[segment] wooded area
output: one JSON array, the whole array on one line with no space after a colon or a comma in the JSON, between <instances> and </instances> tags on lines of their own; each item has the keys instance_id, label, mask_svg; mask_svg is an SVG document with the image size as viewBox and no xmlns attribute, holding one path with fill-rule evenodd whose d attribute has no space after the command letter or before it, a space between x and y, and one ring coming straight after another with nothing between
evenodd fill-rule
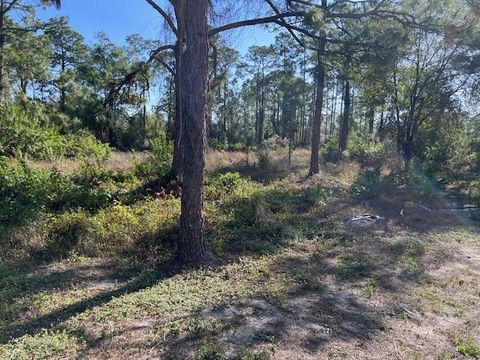
<instances>
[{"instance_id":1,"label":"wooded area","mask_svg":"<svg viewBox=\"0 0 480 360\"><path fill-rule=\"evenodd\" d=\"M0 287L0 358L74 358L83 351L88 358L124 358L107 346L98 350L92 344L99 334L79 335L85 325L84 314L108 319L118 331L120 319L102 312L123 296L138 296L170 282L186 287L175 296L194 300L183 310L183 300L167 300L164 287L142 300L150 313L156 302L175 317L161 320L154 314L164 343L137 348L144 358L238 359L296 358L280 342L281 334L307 331L297 318L286 327L237 342L216 337L240 312L246 324L238 329L254 334L258 327L237 302L229 308L235 315L215 315L215 309L230 300L266 298L262 314L285 311L300 288L279 290L288 279L301 285L307 296L323 298L322 304L345 300L357 313L352 319L333 306L317 305L336 320L322 320L334 353L301 345L306 358L337 358L336 350L344 347L348 358L474 358L480 356L478 312L480 187L480 3L476 0L239 0L144 0L164 25L155 40L132 33L122 45L112 42L107 33L99 33L92 43L72 27L67 17L39 19L38 9L63 6L60 1L0 0ZM361 329L375 338L372 320L355 318L369 313L351 298L362 285L370 298L382 295L382 300L407 293L407 282L414 293L400 311L412 322L435 306L431 323L438 321L444 307L454 308L471 320L428 340L433 346L414 346L410 337L393 343L388 356L382 339L372 354L367 345L357 357L352 342L368 343ZM78 304L73 296L50 310L41 311L40 289L47 298L54 292L33 274L39 271L53 277L59 266L72 266L73 278L94 276L82 266L114 270L101 285L86 285ZM252 27L260 27L274 39L270 45L253 45L243 52L238 45ZM452 263L443 271L454 279L444 287L435 282L442 277L432 269L448 256ZM454 282L468 295L448 301L433 291L453 291ZM200 289L205 277L214 279L220 299ZM127 313L139 322L140 304L130 298ZM200 334L204 341L184 340L178 334ZM124 286L108 283L113 275L125 278ZM193 313L203 307L201 331ZM185 311L196 325L180 322ZM392 273L391 289L385 283L388 271ZM73 343L75 349L67 354L64 345ZM226 341L224 355L215 347ZM256 293L264 281L267 293ZM255 275L248 268L266 268ZM58 324L50 334L46 324ZM43 351L35 342L50 344ZM409 311L418 302L426 307ZM344 329L349 320L355 330ZM402 328L397 322L392 331Z\"/></svg>"}]
</instances>

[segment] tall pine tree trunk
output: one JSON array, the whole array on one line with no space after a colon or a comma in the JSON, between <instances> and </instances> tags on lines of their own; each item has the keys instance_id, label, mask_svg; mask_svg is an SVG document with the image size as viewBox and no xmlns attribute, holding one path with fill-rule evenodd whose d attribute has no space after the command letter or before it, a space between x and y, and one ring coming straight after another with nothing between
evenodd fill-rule
<instances>
[{"instance_id":1,"label":"tall pine tree trunk","mask_svg":"<svg viewBox=\"0 0 480 360\"><path fill-rule=\"evenodd\" d=\"M6 99L5 94L5 68L4 70L5 64L5 28L5 23L4 1L0 0L0 103L4 103Z\"/></svg>"},{"instance_id":2,"label":"tall pine tree trunk","mask_svg":"<svg viewBox=\"0 0 480 360\"><path fill-rule=\"evenodd\" d=\"M203 189L205 160L204 156L205 140L205 122L207 102L208 58L208 0L177 0L175 9L177 16L180 43L179 52L179 76L182 122L181 136L183 153L183 188L180 225L180 236L177 248L177 259L184 264L198 264L204 262L207 257L207 253L204 244L202 231L203 223Z\"/></svg>"},{"instance_id":3,"label":"tall pine tree trunk","mask_svg":"<svg viewBox=\"0 0 480 360\"><path fill-rule=\"evenodd\" d=\"M260 87L260 100L257 121L257 127L256 144L261 146L265 137L265 90L263 82L264 81L262 78L262 84Z\"/></svg>"},{"instance_id":4,"label":"tall pine tree trunk","mask_svg":"<svg viewBox=\"0 0 480 360\"><path fill-rule=\"evenodd\" d=\"M350 81L347 79L345 82L344 106L344 111L341 124L340 130L339 147L340 151L346 151L347 147L348 140L350 128L350 112L351 104Z\"/></svg>"},{"instance_id":5,"label":"tall pine tree trunk","mask_svg":"<svg viewBox=\"0 0 480 360\"><path fill-rule=\"evenodd\" d=\"M317 52L317 60L316 83L316 96L314 116L312 127L312 140L311 155L309 176L319 173L319 161L320 141L324 95L325 75L325 70L324 59L326 51L326 36L325 29L322 29L321 32ZM322 0L322 8L325 14L327 8L327 0Z\"/></svg>"}]
</instances>

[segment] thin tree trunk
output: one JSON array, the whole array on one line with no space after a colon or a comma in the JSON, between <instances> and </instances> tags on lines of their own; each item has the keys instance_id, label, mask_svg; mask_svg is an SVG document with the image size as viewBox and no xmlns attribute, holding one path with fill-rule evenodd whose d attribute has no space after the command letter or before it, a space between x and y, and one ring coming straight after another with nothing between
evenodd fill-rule
<instances>
[{"instance_id":1,"label":"thin tree trunk","mask_svg":"<svg viewBox=\"0 0 480 360\"><path fill-rule=\"evenodd\" d=\"M60 82L60 110L61 112L65 112L66 108L66 93L65 84L62 82L64 81L62 78L65 73L66 70L65 55L63 54L62 53L60 78L62 79Z\"/></svg>"},{"instance_id":2,"label":"thin tree trunk","mask_svg":"<svg viewBox=\"0 0 480 360\"><path fill-rule=\"evenodd\" d=\"M324 98L325 70L324 60L326 49L326 35L324 27L321 31L318 47L317 54L316 94L315 109L312 127L312 142L310 166L309 177L319 173L319 163L320 141L322 118L323 102ZM327 7L327 0L322 0L322 8L324 13L326 13Z\"/></svg>"},{"instance_id":3,"label":"thin tree trunk","mask_svg":"<svg viewBox=\"0 0 480 360\"><path fill-rule=\"evenodd\" d=\"M258 116L257 131L257 137L256 141L257 145L261 145L263 142L265 135L265 91L263 83L260 87L260 100Z\"/></svg>"},{"instance_id":4,"label":"thin tree trunk","mask_svg":"<svg viewBox=\"0 0 480 360\"><path fill-rule=\"evenodd\" d=\"M338 77L336 77L335 80L334 92L333 109L331 116L330 132L330 136L332 136L334 133L335 125L337 110L338 89L339 86L338 81Z\"/></svg>"},{"instance_id":5,"label":"thin tree trunk","mask_svg":"<svg viewBox=\"0 0 480 360\"><path fill-rule=\"evenodd\" d=\"M378 131L380 141L383 141L384 139L384 134L385 116L385 109L383 104L382 104L380 120Z\"/></svg>"},{"instance_id":6,"label":"thin tree trunk","mask_svg":"<svg viewBox=\"0 0 480 360\"><path fill-rule=\"evenodd\" d=\"M328 85L327 88L325 90L325 94L326 94L324 103L324 107L325 119L327 119L327 121L323 121L324 125L324 142L325 142L328 136L328 115L327 115L329 108L329 90Z\"/></svg>"},{"instance_id":7,"label":"thin tree trunk","mask_svg":"<svg viewBox=\"0 0 480 360\"><path fill-rule=\"evenodd\" d=\"M179 0L175 9L177 16L180 46L179 56L180 62L179 75L182 122L182 129L181 134L183 153L183 186L180 225L180 236L177 248L177 259L184 264L198 264L204 262L208 255L205 248L202 231L203 223L203 188L205 159L204 155L205 143L205 121L207 108L208 72L208 0Z\"/></svg>"},{"instance_id":8,"label":"thin tree trunk","mask_svg":"<svg viewBox=\"0 0 480 360\"><path fill-rule=\"evenodd\" d=\"M372 106L369 111L368 116L368 131L369 135L372 135L374 131L374 124L375 112L375 108Z\"/></svg>"},{"instance_id":9,"label":"thin tree trunk","mask_svg":"<svg viewBox=\"0 0 480 360\"><path fill-rule=\"evenodd\" d=\"M343 114L340 132L339 147L340 151L345 151L347 148L348 139L350 127L350 112L351 102L350 85L350 81L347 79L345 82L344 108L344 112Z\"/></svg>"},{"instance_id":10,"label":"thin tree trunk","mask_svg":"<svg viewBox=\"0 0 480 360\"><path fill-rule=\"evenodd\" d=\"M413 136L408 135L406 138L403 146L405 170L408 170L410 167L411 161L413 157L414 153L414 147Z\"/></svg>"},{"instance_id":11,"label":"thin tree trunk","mask_svg":"<svg viewBox=\"0 0 480 360\"><path fill-rule=\"evenodd\" d=\"M5 23L4 0L0 0L0 103L4 103L6 99L5 94L5 70L4 72L5 61L4 57L5 53L5 33L4 31Z\"/></svg>"},{"instance_id":12,"label":"thin tree trunk","mask_svg":"<svg viewBox=\"0 0 480 360\"><path fill-rule=\"evenodd\" d=\"M169 138L174 140L175 138L175 129L174 131L175 123L175 102L176 92L174 92L174 81L175 80L170 77L168 83L168 92L167 99L168 97L167 112L167 118L166 131Z\"/></svg>"}]
</instances>

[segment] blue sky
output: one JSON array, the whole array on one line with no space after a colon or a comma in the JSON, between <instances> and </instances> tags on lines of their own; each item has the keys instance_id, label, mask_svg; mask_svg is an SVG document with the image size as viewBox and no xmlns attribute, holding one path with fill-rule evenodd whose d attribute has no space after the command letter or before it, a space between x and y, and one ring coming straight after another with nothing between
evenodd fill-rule
<instances>
[{"instance_id":1,"label":"blue sky","mask_svg":"<svg viewBox=\"0 0 480 360\"><path fill-rule=\"evenodd\" d=\"M43 19L56 16L68 16L72 27L84 36L90 43L94 38L95 34L102 31L108 34L115 43L121 44L128 34L138 34L148 39L162 39L163 21L145 0L62 0L62 10L57 10L52 8L39 11L39 16ZM230 34L231 46L243 53L252 45L264 45L272 42L273 35L260 27L243 30Z\"/></svg>"}]
</instances>

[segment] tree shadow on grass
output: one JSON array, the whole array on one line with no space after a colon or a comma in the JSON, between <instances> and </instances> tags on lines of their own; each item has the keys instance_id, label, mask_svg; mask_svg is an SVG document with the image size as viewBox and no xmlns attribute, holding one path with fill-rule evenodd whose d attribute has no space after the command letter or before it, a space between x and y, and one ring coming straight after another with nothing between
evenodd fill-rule
<instances>
[{"instance_id":1,"label":"tree shadow on grass","mask_svg":"<svg viewBox=\"0 0 480 360\"><path fill-rule=\"evenodd\" d=\"M37 333L41 330L57 326L69 319L88 310L106 303L117 297L136 292L149 287L168 276L162 271L147 271L141 272L136 269L128 268L119 271L118 265L103 263L91 264L70 269L54 271L45 276L41 273L25 274L11 278L7 276L0 279L2 282L15 281L14 287L20 286L20 292L10 294L15 297L8 299L10 303L21 300L25 300L28 296L45 291L64 290L71 286L86 286L96 295L87 297L83 300L71 304L47 314L24 321L11 321L14 319L8 319L0 335L0 344L4 344L16 338ZM23 283L17 283L19 277Z\"/></svg>"},{"instance_id":2,"label":"tree shadow on grass","mask_svg":"<svg viewBox=\"0 0 480 360\"><path fill-rule=\"evenodd\" d=\"M323 202L331 201L337 194L338 190L325 188L319 184L309 187L302 187L285 189L271 188L267 190L261 190L247 196L236 196L218 205L220 213L233 215L206 226L206 239L213 243L221 238L222 254L232 254L236 256L255 255L262 255L275 253L289 246L297 240L307 240L317 238L325 238L342 237L335 224L323 214Z\"/></svg>"},{"instance_id":3,"label":"tree shadow on grass","mask_svg":"<svg viewBox=\"0 0 480 360\"><path fill-rule=\"evenodd\" d=\"M180 339L173 339L166 344L162 342L156 345L166 347L173 353L176 347L187 346L188 342L197 341L199 337L210 336L226 346L247 347L257 344L292 340L307 352L318 352L330 341L369 340L383 330L383 315L349 283L356 285L362 284L368 279L375 279L375 285L390 294L402 294L408 284L420 281L426 276L422 247L411 240L390 242L387 237L380 242L365 228L365 235L340 231L318 202L321 191L308 195L308 187L294 190L271 190L258 194L253 200L249 198L243 199L245 207L239 206L239 199L225 204L226 209L238 208L233 218L220 224L221 231L226 233L226 256L271 254L290 246L298 239L330 244L327 252L304 258L292 257L282 257L269 269L273 273L281 273L290 275L285 279L292 284L278 292L271 290L260 291L261 296L250 297L223 304L214 309L202 309L191 315L198 318L216 317L220 324L220 329L188 333ZM148 272L132 278L130 282L115 289L106 291L25 323L8 325L1 342L38 332L42 329L61 324L68 319L89 309L106 303L119 296L135 292L148 287L167 277L161 272ZM435 263L438 267L452 258L442 255ZM359 203L358 197L344 201L347 207ZM339 199L334 199L326 207L334 207ZM211 239L218 235L209 228ZM43 289L49 290L49 284L44 282ZM417 264L410 268L405 263ZM55 277L62 277L61 270ZM249 334L246 338L240 334Z\"/></svg>"},{"instance_id":4,"label":"tree shadow on grass","mask_svg":"<svg viewBox=\"0 0 480 360\"><path fill-rule=\"evenodd\" d=\"M166 348L169 357L181 356L192 359L192 352L200 351L206 338L221 355L236 355L245 349L287 346L296 357L303 353L316 357L332 344L340 348L354 344L372 342L386 331L386 322L391 317L402 317L404 313L403 306L409 306L405 294L410 286L420 284L427 278L426 268L438 267L455 259L441 254L427 261L423 251L410 251L409 241L391 243L387 238L380 242L363 242L359 241L330 247L325 251L300 255L296 250L292 255L279 257L268 269L268 273L285 276L276 284L271 284L269 275L256 295L224 303L213 308L200 309L189 316L197 324L207 324L156 344L157 348ZM404 272L404 261L406 256L429 263L413 272ZM372 292L382 291L382 298L372 298Z\"/></svg>"}]
</instances>

